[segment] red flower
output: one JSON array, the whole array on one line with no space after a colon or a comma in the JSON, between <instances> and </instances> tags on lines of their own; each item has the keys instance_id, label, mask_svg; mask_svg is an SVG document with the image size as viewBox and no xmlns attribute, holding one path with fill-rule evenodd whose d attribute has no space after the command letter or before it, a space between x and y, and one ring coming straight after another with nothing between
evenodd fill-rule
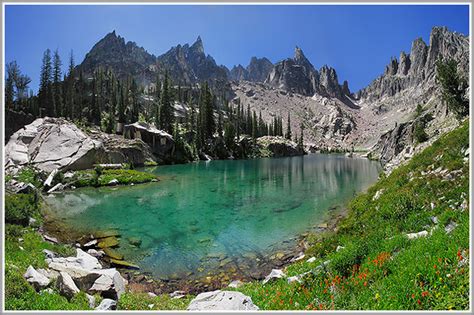
<instances>
[{"instance_id":1,"label":"red flower","mask_svg":"<svg viewBox=\"0 0 474 315\"><path fill-rule=\"evenodd\" d=\"M421 304L421 302L418 298L417 302L420 306Z\"/></svg>"},{"instance_id":2,"label":"red flower","mask_svg":"<svg viewBox=\"0 0 474 315\"><path fill-rule=\"evenodd\" d=\"M423 296L421 297L425 297L429 295L429 292L427 291L423 291L421 295Z\"/></svg>"},{"instance_id":3,"label":"red flower","mask_svg":"<svg viewBox=\"0 0 474 315\"><path fill-rule=\"evenodd\" d=\"M414 299L415 298L415 294L412 294L412 298Z\"/></svg>"},{"instance_id":4,"label":"red flower","mask_svg":"<svg viewBox=\"0 0 474 315\"><path fill-rule=\"evenodd\" d=\"M367 286L367 281L366 281L362 284L365 286Z\"/></svg>"}]
</instances>

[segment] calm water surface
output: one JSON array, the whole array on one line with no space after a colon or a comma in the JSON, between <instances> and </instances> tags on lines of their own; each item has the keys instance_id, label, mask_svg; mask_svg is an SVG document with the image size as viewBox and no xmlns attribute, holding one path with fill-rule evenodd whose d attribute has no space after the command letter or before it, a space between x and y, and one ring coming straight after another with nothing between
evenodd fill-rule
<instances>
[{"instance_id":1,"label":"calm water surface","mask_svg":"<svg viewBox=\"0 0 474 315\"><path fill-rule=\"evenodd\" d=\"M86 233L111 228L117 229L121 234L120 252L125 255L125 259L138 264L145 271L152 272L156 277L166 278L172 275L182 277L202 274L210 270L233 264L238 270L242 266L249 266L277 252L295 245L291 240L301 233L309 231L326 219L330 208L343 205L357 193L367 188L376 181L380 168L378 163L363 159L345 157L341 155L312 154L303 157L226 161L201 162L183 165L163 166L147 170L159 175L160 182L125 187L85 188L52 196L46 199L51 206L53 218L77 231ZM126 240L131 237L139 237L142 241L140 248L133 247Z\"/></svg>"}]
</instances>

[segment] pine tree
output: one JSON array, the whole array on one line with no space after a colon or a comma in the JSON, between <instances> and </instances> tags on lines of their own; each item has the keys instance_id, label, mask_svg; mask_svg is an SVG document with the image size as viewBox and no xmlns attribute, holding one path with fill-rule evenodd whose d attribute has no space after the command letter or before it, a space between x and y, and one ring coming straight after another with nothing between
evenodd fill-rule
<instances>
[{"instance_id":1,"label":"pine tree","mask_svg":"<svg viewBox=\"0 0 474 315\"><path fill-rule=\"evenodd\" d=\"M288 113L287 127L287 131L285 135L285 138L289 140L291 140L292 136L291 128L290 113Z\"/></svg>"},{"instance_id":2,"label":"pine tree","mask_svg":"<svg viewBox=\"0 0 474 315\"><path fill-rule=\"evenodd\" d=\"M442 98L447 105L448 109L455 113L458 119L460 119L469 114L469 99L465 98L466 91L469 85L468 81L458 73L457 69L458 63L455 59L441 60L441 59L436 62L436 82L440 85L441 89Z\"/></svg>"},{"instance_id":3,"label":"pine tree","mask_svg":"<svg viewBox=\"0 0 474 315\"><path fill-rule=\"evenodd\" d=\"M223 134L223 117L222 112L220 109L218 112L218 119L217 130L218 136L222 138Z\"/></svg>"},{"instance_id":4,"label":"pine tree","mask_svg":"<svg viewBox=\"0 0 474 315\"><path fill-rule=\"evenodd\" d=\"M303 133L304 129L304 125L302 124L301 123L300 130L300 136L297 142L299 150L303 150L304 144Z\"/></svg>"},{"instance_id":5,"label":"pine tree","mask_svg":"<svg viewBox=\"0 0 474 315\"><path fill-rule=\"evenodd\" d=\"M203 117L202 115L203 123L203 133L204 139L208 139L212 138L216 128L214 118L213 97L209 89L207 82L205 82L203 86Z\"/></svg>"},{"instance_id":6,"label":"pine tree","mask_svg":"<svg viewBox=\"0 0 474 315\"><path fill-rule=\"evenodd\" d=\"M75 66L74 61L73 51L71 50L69 58L69 62L67 75L65 81L64 97L65 109L65 113L62 114L69 118L74 119L79 115L76 113L75 96L75 85L74 70Z\"/></svg>"},{"instance_id":7,"label":"pine tree","mask_svg":"<svg viewBox=\"0 0 474 315\"><path fill-rule=\"evenodd\" d=\"M163 90L161 91L160 106L160 128L165 131L171 134L173 133L174 113L174 106L173 108L170 92L170 86L169 81L168 74L166 71L165 78L163 84Z\"/></svg>"},{"instance_id":8,"label":"pine tree","mask_svg":"<svg viewBox=\"0 0 474 315\"><path fill-rule=\"evenodd\" d=\"M55 115L53 104L51 89L52 81L52 71L51 56L51 52L48 48L43 55L42 65L40 77L40 83L38 97L39 98L40 114L41 115L45 114L54 117Z\"/></svg>"},{"instance_id":9,"label":"pine tree","mask_svg":"<svg viewBox=\"0 0 474 315\"><path fill-rule=\"evenodd\" d=\"M62 65L58 51L59 50L55 50L53 58L53 83L52 87L53 101L54 110L57 116L65 116L63 110L64 110L63 106L63 102L61 84L61 75L62 77L61 68Z\"/></svg>"},{"instance_id":10,"label":"pine tree","mask_svg":"<svg viewBox=\"0 0 474 315\"><path fill-rule=\"evenodd\" d=\"M6 67L7 77L5 81L5 108L9 108L12 109L14 105L14 79L10 69L11 65L11 63L10 63L6 65Z\"/></svg>"},{"instance_id":11,"label":"pine tree","mask_svg":"<svg viewBox=\"0 0 474 315\"><path fill-rule=\"evenodd\" d=\"M251 122L252 127L252 131L251 134L254 141L258 136L258 127L257 116L255 112L256 111L253 111L252 120L252 124Z\"/></svg>"}]
</instances>

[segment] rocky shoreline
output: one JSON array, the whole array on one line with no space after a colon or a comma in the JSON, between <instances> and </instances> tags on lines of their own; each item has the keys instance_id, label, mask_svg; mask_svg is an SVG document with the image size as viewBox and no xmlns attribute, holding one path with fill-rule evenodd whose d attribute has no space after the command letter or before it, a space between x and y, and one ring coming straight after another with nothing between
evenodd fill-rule
<instances>
[{"instance_id":1,"label":"rocky shoreline","mask_svg":"<svg viewBox=\"0 0 474 315\"><path fill-rule=\"evenodd\" d=\"M143 271L140 267L128 262L116 249L120 247L121 238L118 232L113 230L98 231L94 234L77 231L73 232L65 226L58 225L57 221L45 220L44 228L40 231L45 239L52 239L58 243L72 246L88 253L97 258L103 266L115 267L128 283L127 288L134 292L156 294L172 294L177 295L190 294L195 295L205 292L223 289L236 282L241 283L264 280L275 268L284 270L286 266L305 258L304 252L310 246L309 242L314 241L320 233L337 232L339 222L347 215L347 208L335 206L328 209L328 216L320 223L313 226L312 231L305 232L288 240L288 244L293 244L282 250L278 250L265 257L251 253L244 255L243 259L249 261L257 260L258 264L243 263L237 264L227 257L215 257L219 262L215 270L201 276L197 276L193 273L188 273L188 277L181 277L176 274L164 278L156 277L149 272ZM139 246L140 240L136 239L135 244ZM214 257L206 257L211 261ZM101 248L100 243L104 243Z\"/></svg>"}]
</instances>

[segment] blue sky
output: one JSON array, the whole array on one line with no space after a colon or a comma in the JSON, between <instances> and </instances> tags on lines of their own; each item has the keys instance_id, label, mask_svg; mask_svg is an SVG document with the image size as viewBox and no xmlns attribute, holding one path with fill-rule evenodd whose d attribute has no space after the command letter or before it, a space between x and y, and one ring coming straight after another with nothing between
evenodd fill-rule
<instances>
[{"instance_id":1,"label":"blue sky","mask_svg":"<svg viewBox=\"0 0 474 315\"><path fill-rule=\"evenodd\" d=\"M280 6L272 5L255 6L193 5L152 6L148 5L6 5L5 16L5 61L17 60L23 72L32 78L31 88L36 92L38 86L42 55L47 48L59 50L65 70L70 49L74 50L76 63L80 63L86 54L97 41L113 30L126 39L133 41L155 55L160 55L174 45L194 42L198 35L202 36L206 53L212 55L218 64L223 64L230 68L239 63L246 66L252 56L266 57L275 62L293 56L295 45L299 46L317 69L326 63L336 69L340 82L348 80L351 90L355 91L365 86L382 73L391 56L399 56L401 50L410 51L411 43L416 37L422 37L428 44L430 31L433 26L446 26L451 30L469 35L469 9L467 5L349 5Z\"/></svg>"}]
</instances>

